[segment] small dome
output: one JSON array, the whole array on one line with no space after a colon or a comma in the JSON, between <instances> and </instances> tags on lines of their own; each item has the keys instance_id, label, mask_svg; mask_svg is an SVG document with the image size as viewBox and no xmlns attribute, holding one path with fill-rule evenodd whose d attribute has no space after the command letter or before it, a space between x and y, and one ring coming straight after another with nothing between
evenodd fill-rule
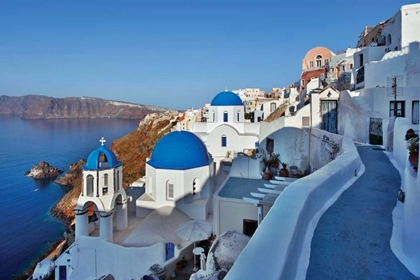
<instances>
[{"instance_id":1,"label":"small dome","mask_svg":"<svg viewBox=\"0 0 420 280\"><path fill-rule=\"evenodd\" d=\"M81 168L84 170L94 170L105 169L114 168L122 164L118 161L114 153L102 144L98 149L91 152L89 156L88 157L86 164Z\"/></svg>"},{"instance_id":2,"label":"small dome","mask_svg":"<svg viewBox=\"0 0 420 280\"><path fill-rule=\"evenodd\" d=\"M230 91L224 91L222 92L221 92L214 97L211 103L211 106L241 106L244 104L243 103L239 96L234 93Z\"/></svg>"},{"instance_id":3,"label":"small dome","mask_svg":"<svg viewBox=\"0 0 420 280\"><path fill-rule=\"evenodd\" d=\"M207 151L207 149L201 139L191 132L185 131L175 131L166 135L159 140L155 146L150 160L146 163L158 169L184 170L208 165L212 160Z\"/></svg>"}]
</instances>

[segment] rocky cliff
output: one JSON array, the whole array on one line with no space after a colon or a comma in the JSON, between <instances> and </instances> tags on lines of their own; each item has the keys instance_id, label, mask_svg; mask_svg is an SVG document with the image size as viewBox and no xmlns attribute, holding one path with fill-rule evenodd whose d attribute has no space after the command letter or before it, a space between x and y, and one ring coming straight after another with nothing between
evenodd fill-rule
<instances>
[{"instance_id":1,"label":"rocky cliff","mask_svg":"<svg viewBox=\"0 0 420 280\"><path fill-rule=\"evenodd\" d=\"M44 119L67 118L107 118L130 119L143 119L147 114L155 112L164 112L169 110L167 109L158 107L122 102L106 100L97 98L83 97L77 97L55 98L47 96L35 95L30 95L18 97L6 96L0 96L0 115L16 115L26 119Z\"/></svg>"},{"instance_id":2,"label":"rocky cliff","mask_svg":"<svg viewBox=\"0 0 420 280\"><path fill-rule=\"evenodd\" d=\"M113 142L111 148L123 165L123 182L125 189L133 182L145 175L145 164L146 158L150 156L156 142L164 135L169 132L175 126L178 112L172 111L165 111L167 112L149 114L140 122L138 128L134 131ZM67 187L70 191L53 207L51 211L53 215L68 221L71 221L74 217L73 209L81 192L82 184L82 167L86 160L82 160L71 165L64 177L58 178L55 182L63 186Z\"/></svg>"}]
</instances>

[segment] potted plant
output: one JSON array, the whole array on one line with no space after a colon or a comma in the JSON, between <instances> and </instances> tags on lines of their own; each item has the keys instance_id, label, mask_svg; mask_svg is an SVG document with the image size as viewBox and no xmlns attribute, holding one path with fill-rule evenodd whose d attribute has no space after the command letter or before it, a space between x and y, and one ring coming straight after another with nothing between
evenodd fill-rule
<instances>
[{"instance_id":1,"label":"potted plant","mask_svg":"<svg viewBox=\"0 0 420 280\"><path fill-rule=\"evenodd\" d=\"M261 162L264 164L263 169L263 178L266 180L268 180L272 178L272 171L271 173L272 162L271 155L265 152L267 151L263 150L262 151Z\"/></svg>"},{"instance_id":2,"label":"potted plant","mask_svg":"<svg viewBox=\"0 0 420 280\"><path fill-rule=\"evenodd\" d=\"M418 159L419 143L419 139L418 137L414 137L410 139L407 142L406 146L409 151L409 162L413 165L413 169L417 172L418 168Z\"/></svg>"},{"instance_id":3,"label":"potted plant","mask_svg":"<svg viewBox=\"0 0 420 280\"><path fill-rule=\"evenodd\" d=\"M287 163L283 162L280 162L282 166L282 169L280 169L280 176L283 177L288 177L289 175L289 173L287 169Z\"/></svg>"},{"instance_id":4,"label":"potted plant","mask_svg":"<svg viewBox=\"0 0 420 280\"><path fill-rule=\"evenodd\" d=\"M280 154L278 153L271 153L270 157L271 161L271 167L276 168L280 167L279 166L280 161L279 157L280 159Z\"/></svg>"}]
</instances>

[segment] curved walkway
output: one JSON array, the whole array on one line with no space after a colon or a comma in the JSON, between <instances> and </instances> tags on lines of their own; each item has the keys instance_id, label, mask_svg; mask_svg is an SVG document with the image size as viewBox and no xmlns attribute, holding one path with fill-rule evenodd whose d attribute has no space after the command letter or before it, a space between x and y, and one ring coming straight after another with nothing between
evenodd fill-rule
<instances>
[{"instance_id":1,"label":"curved walkway","mask_svg":"<svg viewBox=\"0 0 420 280\"><path fill-rule=\"evenodd\" d=\"M393 224L392 219L392 212L397 202L397 194L401 184L401 179L399 173L393 166L386 155L376 147L368 146L357 146L358 151L365 167L365 171L359 179L339 197L337 201L322 215L315 230L311 246L311 253L309 266L307 272L306 279L310 280L315 279L400 279L405 280L416 279L397 258L391 250L390 245Z\"/></svg>"}]
</instances>

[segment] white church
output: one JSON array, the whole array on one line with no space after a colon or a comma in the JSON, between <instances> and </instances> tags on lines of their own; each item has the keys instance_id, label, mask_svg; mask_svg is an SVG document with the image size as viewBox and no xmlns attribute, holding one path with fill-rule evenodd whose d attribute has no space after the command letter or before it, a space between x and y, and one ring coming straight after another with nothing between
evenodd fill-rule
<instances>
[{"instance_id":1,"label":"white church","mask_svg":"<svg viewBox=\"0 0 420 280\"><path fill-rule=\"evenodd\" d=\"M254 149L258 141L259 127L260 123L252 123L245 120L245 107L242 101L238 95L230 91L225 90L216 95L211 102L208 113L208 118L207 122L195 122L191 131L195 134L200 137L205 144L209 152L217 162L228 154L242 152L246 149Z\"/></svg>"}]
</instances>

